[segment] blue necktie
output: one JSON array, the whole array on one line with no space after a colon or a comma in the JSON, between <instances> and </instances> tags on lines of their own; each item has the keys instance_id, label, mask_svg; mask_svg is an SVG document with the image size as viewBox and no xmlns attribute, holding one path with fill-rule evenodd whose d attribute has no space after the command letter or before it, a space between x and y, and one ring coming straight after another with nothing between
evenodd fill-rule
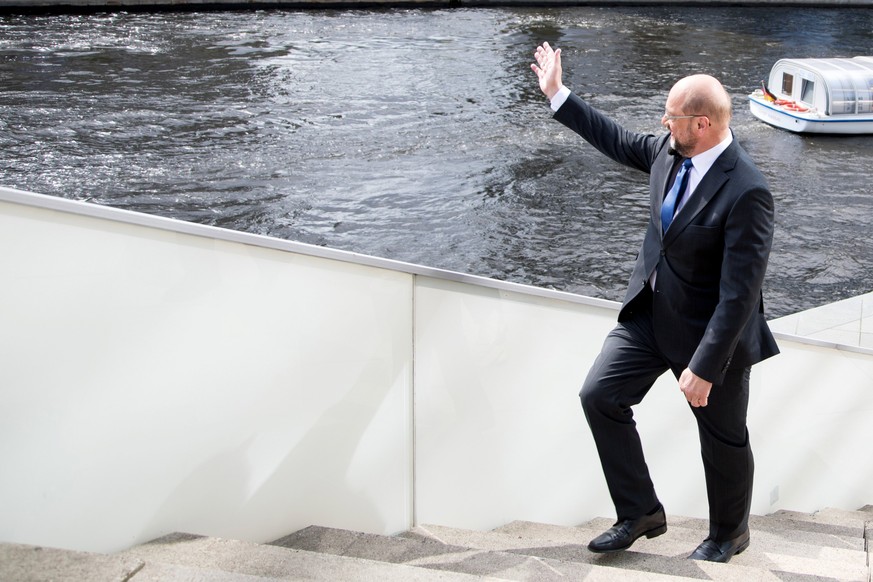
<instances>
[{"instance_id":1,"label":"blue necktie","mask_svg":"<svg viewBox=\"0 0 873 582\"><path fill-rule=\"evenodd\" d=\"M661 212L662 232L666 232L672 222L677 204L687 186L690 173L689 171L692 165L691 158L684 160L678 172L673 186L668 193L662 206Z\"/></svg>"}]
</instances>

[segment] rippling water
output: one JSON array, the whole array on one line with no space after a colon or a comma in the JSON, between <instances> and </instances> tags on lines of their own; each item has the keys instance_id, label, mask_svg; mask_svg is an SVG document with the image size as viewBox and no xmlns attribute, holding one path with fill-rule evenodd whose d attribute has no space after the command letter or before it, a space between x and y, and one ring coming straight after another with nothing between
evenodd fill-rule
<instances>
[{"instance_id":1,"label":"rippling water","mask_svg":"<svg viewBox=\"0 0 873 582\"><path fill-rule=\"evenodd\" d=\"M0 144L3 154L0 184L207 224L616 300L621 299L647 219L647 177L606 160L554 121L528 67L535 46L545 40L563 48L566 84L633 129L657 132L666 93L677 78L695 71L718 75L734 98L736 135L768 175L777 203L777 229L766 289L768 316L778 316L873 290L873 249L867 235L873 214L870 183L873 137L805 137L768 127L750 116L745 98L779 57L871 55L873 12L864 9L650 7L590 8L135 13L0 17Z\"/></svg>"}]
</instances>

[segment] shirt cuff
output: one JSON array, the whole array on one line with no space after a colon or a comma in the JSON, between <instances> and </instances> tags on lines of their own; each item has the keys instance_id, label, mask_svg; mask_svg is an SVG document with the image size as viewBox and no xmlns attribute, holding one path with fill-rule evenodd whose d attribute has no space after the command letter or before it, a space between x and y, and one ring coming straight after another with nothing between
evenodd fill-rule
<instances>
[{"instance_id":1,"label":"shirt cuff","mask_svg":"<svg viewBox=\"0 0 873 582\"><path fill-rule=\"evenodd\" d=\"M557 112L567 99L571 92L567 87L562 85L556 94L551 98L550 102L550 106L553 111Z\"/></svg>"}]
</instances>

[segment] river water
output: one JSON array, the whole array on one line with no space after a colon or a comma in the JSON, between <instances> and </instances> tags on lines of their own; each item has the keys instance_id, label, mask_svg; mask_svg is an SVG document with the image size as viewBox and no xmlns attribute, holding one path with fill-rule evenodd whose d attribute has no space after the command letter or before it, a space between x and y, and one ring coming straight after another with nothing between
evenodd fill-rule
<instances>
[{"instance_id":1,"label":"river water","mask_svg":"<svg viewBox=\"0 0 873 582\"><path fill-rule=\"evenodd\" d=\"M620 300L647 220L647 176L608 161L555 122L529 68L534 47L545 40L563 49L566 85L635 130L657 132L666 94L675 80L691 72L707 72L720 78L734 98L734 133L767 174L777 203L777 230L764 294L770 318L873 290L873 245L870 241L873 137L798 136L761 124L749 114L746 98L780 57L872 55L873 10L838 8L577 7L537 8L119 13L96 15L0 16L0 184L42 193L598 297Z\"/></svg>"}]
</instances>

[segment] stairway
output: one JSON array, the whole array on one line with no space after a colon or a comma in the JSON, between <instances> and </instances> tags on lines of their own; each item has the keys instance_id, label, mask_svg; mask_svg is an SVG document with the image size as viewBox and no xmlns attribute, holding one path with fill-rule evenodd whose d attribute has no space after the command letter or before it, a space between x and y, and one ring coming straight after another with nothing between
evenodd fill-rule
<instances>
[{"instance_id":1,"label":"stairway","mask_svg":"<svg viewBox=\"0 0 873 582\"><path fill-rule=\"evenodd\" d=\"M871 582L869 537L873 536L873 505L856 511L827 509L811 514L786 511L751 518L752 546L726 565L689 561L686 557L706 535L707 523L702 519L668 516L668 533L655 539L639 539L630 551L609 555L594 555L585 548L587 541L612 525L612 520L599 518L575 528L517 521L487 532L431 525L421 526L393 537L314 526L308 527L268 544L262 544L176 533L117 554L105 555L13 544L0 544L0 582L177 582L249 582L283 580L406 582L501 580L541 582L557 580L624 581L718 580L723 581L848 581Z\"/></svg>"}]
</instances>

